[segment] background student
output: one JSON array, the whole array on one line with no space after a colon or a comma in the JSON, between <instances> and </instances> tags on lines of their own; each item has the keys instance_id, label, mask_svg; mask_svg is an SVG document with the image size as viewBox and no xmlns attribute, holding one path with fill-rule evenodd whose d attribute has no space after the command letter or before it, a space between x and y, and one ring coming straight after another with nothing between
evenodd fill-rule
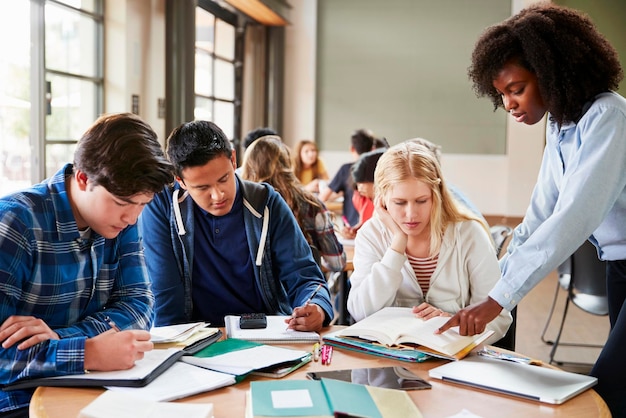
<instances>
[{"instance_id":1,"label":"background student","mask_svg":"<svg viewBox=\"0 0 626 418\"><path fill-rule=\"evenodd\" d=\"M334 200L343 194L342 213L348 223L346 226L356 225L359 221L359 215L352 203L352 197L354 189L354 185L351 174L351 169L352 165L358 158L362 154L371 150L374 143L374 134L370 130L364 129L359 129L352 134L351 139L350 151L354 161L343 164L328 185L328 187L320 191L319 197L322 202L330 201Z\"/></svg>"},{"instance_id":2,"label":"background student","mask_svg":"<svg viewBox=\"0 0 626 418\"><path fill-rule=\"evenodd\" d=\"M378 160L386 148L379 148L362 154L357 161L351 168L351 174L356 189L353 195L352 200L354 208L359 214L359 222L351 226L345 226L341 231L342 237L350 239L354 239L357 232L365 222L371 218L374 212L374 173Z\"/></svg>"},{"instance_id":3,"label":"background student","mask_svg":"<svg viewBox=\"0 0 626 418\"><path fill-rule=\"evenodd\" d=\"M530 125L538 123L548 111L545 151L537 182L522 224L517 227L506 254L500 263L502 277L484 300L461 311L442 328L459 325L462 335L478 333L503 310L510 310L536 285L588 239L596 246L600 257L607 262L607 284L611 330L606 343L591 372L598 380L596 390L607 403L614 417L626 417L626 357L623 352L626 342L626 311L623 306L626 296L626 129L626 100L614 91L624 75L616 51L598 31L588 17L575 10L546 3L529 6L513 17L487 29L478 40L474 49L469 74L477 94L490 98L495 107L503 107L518 122Z\"/></svg>"},{"instance_id":4,"label":"background student","mask_svg":"<svg viewBox=\"0 0 626 418\"><path fill-rule=\"evenodd\" d=\"M256 182L266 182L274 187L285 200L310 245L316 247L319 251L323 265L331 271L342 271L346 263L346 256L343 250L343 246L339 243L333 227L332 214L316 196L302 188L291 168L291 160L289 149L278 137L269 136L260 139L247 148L243 160L241 178Z\"/></svg>"},{"instance_id":5,"label":"background student","mask_svg":"<svg viewBox=\"0 0 626 418\"><path fill-rule=\"evenodd\" d=\"M153 129L133 114L113 114L100 117L79 140L74 156L74 164L67 164L52 177L23 191L0 198L0 296L0 383L4 385L22 378L35 378L83 373L87 370L127 370L152 347L148 330L152 324L154 298L151 292L136 222L141 211L157 191L173 179L172 165L166 159ZM0 412L5 416L27 417L32 390L0 391ZM114 332L113 324L123 331Z\"/></svg>"},{"instance_id":6,"label":"background student","mask_svg":"<svg viewBox=\"0 0 626 418\"><path fill-rule=\"evenodd\" d=\"M450 316L465 306L483 299L499 277L498 264L490 237L485 225L477 217L459 211L447 188L437 161L425 147L411 141L407 141L389 148L379 159L375 173L376 215L363 225L355 239L354 271L350 278L351 288L348 297L348 309L354 320L358 321L387 306L401 306L412 307L417 316L427 319L441 315ZM495 342L504 336L512 320L509 312L504 311L486 326L495 332L486 342Z\"/></svg>"},{"instance_id":7,"label":"background student","mask_svg":"<svg viewBox=\"0 0 626 418\"><path fill-rule=\"evenodd\" d=\"M326 182L329 178L326 168L323 162L319 157L319 153L316 143L310 140L301 140L295 145L293 155L293 170L296 177L307 191L318 193L320 190L320 185Z\"/></svg>"},{"instance_id":8,"label":"background student","mask_svg":"<svg viewBox=\"0 0 626 418\"><path fill-rule=\"evenodd\" d=\"M288 326L298 330L319 330L334 317L324 276L312 256L310 248L291 211L281 196L269 185L241 180L235 173L235 153L227 137L217 125L206 121L194 121L180 125L168 137L167 154L175 169L176 182L159 193L142 214L140 225L144 235L146 257L155 295L156 325L164 325L201 320L210 322L214 326L224 326L224 315L257 312L272 314L293 315ZM320 283L324 286L309 304L304 304Z\"/></svg>"},{"instance_id":9,"label":"background student","mask_svg":"<svg viewBox=\"0 0 626 418\"><path fill-rule=\"evenodd\" d=\"M278 133L274 129L267 127L259 127L249 131L245 136L242 143L241 151L239 155L243 155L246 149L255 141L260 138L267 136L277 136L278 138ZM238 166L235 171L238 175L241 175L241 166Z\"/></svg>"}]
</instances>

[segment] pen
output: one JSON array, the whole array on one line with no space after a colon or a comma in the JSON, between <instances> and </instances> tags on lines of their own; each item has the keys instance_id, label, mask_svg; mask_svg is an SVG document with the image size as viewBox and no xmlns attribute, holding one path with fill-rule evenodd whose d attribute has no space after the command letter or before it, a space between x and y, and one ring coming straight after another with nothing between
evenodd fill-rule
<instances>
[{"instance_id":1,"label":"pen","mask_svg":"<svg viewBox=\"0 0 626 418\"><path fill-rule=\"evenodd\" d=\"M312 350L314 362L319 360L320 350L320 345L319 343L315 343L313 346L313 350Z\"/></svg>"},{"instance_id":2,"label":"pen","mask_svg":"<svg viewBox=\"0 0 626 418\"><path fill-rule=\"evenodd\" d=\"M316 295L322 287L323 286L322 283L320 283L304 304L304 306L308 305ZM292 317L295 317L293 313L292 312ZM286 329L288 330L289 328L289 324Z\"/></svg>"},{"instance_id":3,"label":"pen","mask_svg":"<svg viewBox=\"0 0 626 418\"><path fill-rule=\"evenodd\" d=\"M105 319L106 321L109 325L114 331L119 332L121 331L117 325L116 325L114 321L113 321L107 316Z\"/></svg>"},{"instance_id":4,"label":"pen","mask_svg":"<svg viewBox=\"0 0 626 418\"><path fill-rule=\"evenodd\" d=\"M347 218L344 214L342 217L342 220L344 224L346 227L350 227L350 223L349 223Z\"/></svg>"},{"instance_id":5,"label":"pen","mask_svg":"<svg viewBox=\"0 0 626 418\"><path fill-rule=\"evenodd\" d=\"M322 284L320 283L313 293L311 295L307 300L304 305L308 305L316 295L322 287Z\"/></svg>"}]
</instances>

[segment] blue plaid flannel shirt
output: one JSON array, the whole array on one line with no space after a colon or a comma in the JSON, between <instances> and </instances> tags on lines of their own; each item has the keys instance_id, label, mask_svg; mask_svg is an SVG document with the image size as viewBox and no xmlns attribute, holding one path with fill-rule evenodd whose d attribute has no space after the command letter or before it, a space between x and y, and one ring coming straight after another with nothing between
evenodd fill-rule
<instances>
[{"instance_id":1,"label":"blue plaid flannel shirt","mask_svg":"<svg viewBox=\"0 0 626 418\"><path fill-rule=\"evenodd\" d=\"M18 350L15 345L6 349L0 346L0 384L4 385L23 378L33 378L84 373L84 341L109 329L108 318L122 329L149 329L152 324L154 299L151 290L137 226L129 226L114 239L105 239L93 231L89 239L81 239L72 212L65 189L65 178L72 173L72 166L68 164L51 178L24 191L0 198L0 324L12 315L33 316L41 319L60 336L60 340L48 340L25 350ZM0 413L28 405L33 391L0 391Z\"/></svg>"}]
</instances>

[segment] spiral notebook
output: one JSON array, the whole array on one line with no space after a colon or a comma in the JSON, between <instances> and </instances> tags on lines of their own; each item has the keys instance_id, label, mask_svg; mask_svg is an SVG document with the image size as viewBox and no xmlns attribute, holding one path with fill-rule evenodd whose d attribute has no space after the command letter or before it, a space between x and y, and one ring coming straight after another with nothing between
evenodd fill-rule
<instances>
[{"instance_id":1,"label":"spiral notebook","mask_svg":"<svg viewBox=\"0 0 626 418\"><path fill-rule=\"evenodd\" d=\"M303 342L320 342L320 335L316 332L305 332L288 329L285 320L289 316L277 316L267 315L267 327L263 329L241 329L239 326L239 316L229 315L225 317L225 325L227 337L246 340L266 343Z\"/></svg>"}]
</instances>

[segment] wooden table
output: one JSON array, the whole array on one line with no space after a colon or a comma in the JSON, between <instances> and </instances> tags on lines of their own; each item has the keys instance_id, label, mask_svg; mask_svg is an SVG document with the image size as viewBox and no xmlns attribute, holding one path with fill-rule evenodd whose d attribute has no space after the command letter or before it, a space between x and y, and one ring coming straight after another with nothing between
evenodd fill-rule
<instances>
[{"instance_id":1,"label":"wooden table","mask_svg":"<svg viewBox=\"0 0 626 418\"><path fill-rule=\"evenodd\" d=\"M320 362L312 362L283 379L305 379L306 372L349 368L393 366L404 366L432 384L432 389L413 391L408 392L425 418L438 417L448 417L458 413L464 409L484 418L495 417L522 418L535 417L569 418L582 417L587 418L611 416L607 406L595 391L589 390L560 405L550 405L433 379L428 376L428 370L446 362L434 359L418 364L408 363L335 348L330 366L322 366ZM103 392L101 388L66 388L38 387L35 392L30 405L30 416L37 418L75 417L81 409ZM269 380L264 378L250 377L235 385L186 398L177 402L196 403L214 403L214 418L243 418L245 414L245 395L251 380ZM311 349L311 344L294 344L284 346L307 350Z\"/></svg>"}]
</instances>

